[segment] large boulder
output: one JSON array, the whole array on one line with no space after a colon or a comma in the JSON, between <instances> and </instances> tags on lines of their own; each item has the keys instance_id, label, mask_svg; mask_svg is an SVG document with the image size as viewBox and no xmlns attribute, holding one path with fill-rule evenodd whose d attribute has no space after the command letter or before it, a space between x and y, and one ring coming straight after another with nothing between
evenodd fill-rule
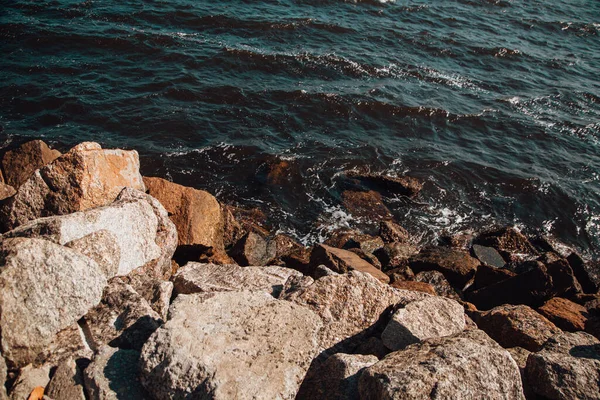
<instances>
[{"instance_id":1,"label":"large boulder","mask_svg":"<svg viewBox=\"0 0 600 400\"><path fill-rule=\"evenodd\" d=\"M241 267L237 265L225 265L189 263L175 274L173 278L174 287L176 294L185 294L248 290L253 291L264 291L277 297L290 276L299 276L303 275L293 269L272 266L268 267Z\"/></svg>"},{"instance_id":2,"label":"large boulder","mask_svg":"<svg viewBox=\"0 0 600 400\"><path fill-rule=\"evenodd\" d=\"M107 281L103 272L95 261L72 250L43 239L13 238L0 241L0 324L3 356L15 366L23 366L35 360L36 356L55 339L56 334L77 321L99 302Z\"/></svg>"},{"instance_id":3,"label":"large boulder","mask_svg":"<svg viewBox=\"0 0 600 400\"><path fill-rule=\"evenodd\" d=\"M310 258L312 266L324 265L335 272L341 273L345 273L352 270L368 273L385 284L389 282L389 277L381 271L368 262L364 260L354 253L349 251L320 244L313 248Z\"/></svg>"},{"instance_id":4,"label":"large boulder","mask_svg":"<svg viewBox=\"0 0 600 400\"><path fill-rule=\"evenodd\" d=\"M160 269L170 269L170 259L174 252L176 244L176 235L174 227L167 217L166 212L155 199L141 192L129 188L123 190L115 202L106 206L66 215L49 217L36 220L5 233L2 237L38 237L75 249L95 260L101 265L108 278L117 275L125 275L136 269L154 261L160 264Z\"/></svg>"},{"instance_id":5,"label":"large boulder","mask_svg":"<svg viewBox=\"0 0 600 400\"><path fill-rule=\"evenodd\" d=\"M7 184L17 188L27 181L35 171L49 164L61 155L59 151L49 148L47 144L40 140L34 140L25 143L14 149L7 151L2 159L2 168L4 172L4 177Z\"/></svg>"},{"instance_id":6,"label":"large boulder","mask_svg":"<svg viewBox=\"0 0 600 400\"><path fill-rule=\"evenodd\" d=\"M575 333L564 333L554 336L548 340L541 351L530 355L527 360L526 373L528 382L533 392L541 397L551 399L600 399L600 342L591 335L581 332Z\"/></svg>"},{"instance_id":7,"label":"large boulder","mask_svg":"<svg viewBox=\"0 0 600 400\"><path fill-rule=\"evenodd\" d=\"M320 318L307 308L285 301L275 299L266 292L239 292L202 293L190 295L179 295L170 308L169 321L152 335L144 347L141 356L141 377L143 385L156 400L182 398L241 399L268 398L293 399L318 348L317 335L321 326Z\"/></svg>"},{"instance_id":8,"label":"large boulder","mask_svg":"<svg viewBox=\"0 0 600 400\"><path fill-rule=\"evenodd\" d=\"M177 229L179 241L179 246L188 246L198 248L200 252L206 249L223 250L224 221L221 207L216 198L207 192L179 185L160 178L150 177L144 177L144 182L150 195L158 199L168 212Z\"/></svg>"},{"instance_id":9,"label":"large boulder","mask_svg":"<svg viewBox=\"0 0 600 400\"><path fill-rule=\"evenodd\" d=\"M139 173L139 160L137 151L111 150L104 150L96 143L85 142L80 144L49 164L34 172L32 176L19 187L16 194L3 202L0 208L0 219L5 231L37 218L55 215L62 215L106 205L114 201L124 187L144 190L144 184Z\"/></svg>"},{"instance_id":10,"label":"large boulder","mask_svg":"<svg viewBox=\"0 0 600 400\"><path fill-rule=\"evenodd\" d=\"M471 314L478 327L484 331L501 345L506 348L517 347L521 347L531 351L539 351L544 343L552 336L562 331L554 325L554 324L531 308L525 305L502 305L485 312L476 312Z\"/></svg>"},{"instance_id":11,"label":"large boulder","mask_svg":"<svg viewBox=\"0 0 600 400\"><path fill-rule=\"evenodd\" d=\"M323 319L323 327L319 335L320 348L324 350L337 346L333 352L352 351L363 339L369 335L369 329L377 322L384 311L395 306L402 306L414 301L423 299L429 296L423 293L396 289L380 282L369 274L351 270L348 274L321 277L310 285L302 287L296 290L285 291L281 294L280 298L305 306L311 309Z\"/></svg>"},{"instance_id":12,"label":"large boulder","mask_svg":"<svg viewBox=\"0 0 600 400\"><path fill-rule=\"evenodd\" d=\"M409 345L426 339L453 335L465 330L465 318L463 306L453 300L441 297L429 297L422 300L413 302L396 311L380 336L384 345L393 351L402 349Z\"/></svg>"},{"instance_id":13,"label":"large boulder","mask_svg":"<svg viewBox=\"0 0 600 400\"><path fill-rule=\"evenodd\" d=\"M523 391L518 366L507 351L499 346L483 332L479 330L468 330L456 335L442 338L431 339L409 346L405 350L392 353L363 372L359 381L359 391L361 400L409 399L425 399L429 398L448 399L471 399L475 398L512 399L524 399Z\"/></svg>"},{"instance_id":14,"label":"large boulder","mask_svg":"<svg viewBox=\"0 0 600 400\"><path fill-rule=\"evenodd\" d=\"M410 267L416 273L423 271L430 271L432 270L442 272L451 284L462 289L469 280L473 278L480 263L477 259L472 257L467 253L459 250L442 247L430 247L423 250L418 254L410 259Z\"/></svg>"}]
</instances>

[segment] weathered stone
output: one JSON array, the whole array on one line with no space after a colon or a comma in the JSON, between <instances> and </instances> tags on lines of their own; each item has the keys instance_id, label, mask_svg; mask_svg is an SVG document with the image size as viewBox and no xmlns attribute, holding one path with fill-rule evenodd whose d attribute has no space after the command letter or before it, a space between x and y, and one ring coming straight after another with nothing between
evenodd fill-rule
<instances>
[{"instance_id":1,"label":"weathered stone","mask_svg":"<svg viewBox=\"0 0 600 400\"><path fill-rule=\"evenodd\" d=\"M596 293L600 288L600 265L596 262L586 262L576 253L572 253L566 258L582 288L585 293Z\"/></svg>"},{"instance_id":2,"label":"weathered stone","mask_svg":"<svg viewBox=\"0 0 600 400\"><path fill-rule=\"evenodd\" d=\"M93 259L100 262L103 270L110 273L114 272L114 263L118 261L117 275L124 275L155 260L168 265L174 250L174 239L166 244L159 245L162 233L158 213L154 206L156 201L149 196L131 189L124 189L115 202L110 205L72 214L38 219L4 234L3 237L39 237L74 248ZM173 224L167 228L175 236ZM111 278L115 274L106 276Z\"/></svg>"},{"instance_id":3,"label":"weathered stone","mask_svg":"<svg viewBox=\"0 0 600 400\"><path fill-rule=\"evenodd\" d=\"M207 192L179 185L160 178L154 178L144 177L144 182L150 195L158 199L168 212L177 229L180 246L190 246L202 248L212 248L218 250L224 248L223 238L224 228L224 222L220 204L215 197Z\"/></svg>"},{"instance_id":4,"label":"weathered stone","mask_svg":"<svg viewBox=\"0 0 600 400\"><path fill-rule=\"evenodd\" d=\"M33 361L36 357L54 338L58 332L74 323L99 301L107 279L96 262L72 250L42 239L15 238L3 240L0 244L0 308L2 312L0 316L0 329L2 336L2 348L4 357L17 367L23 366Z\"/></svg>"},{"instance_id":5,"label":"weathered stone","mask_svg":"<svg viewBox=\"0 0 600 400\"><path fill-rule=\"evenodd\" d=\"M368 186L378 190L385 191L392 194L397 194L412 197L416 196L419 193L423 186L422 182L415 178L406 176L397 177L367 173L355 173L349 172L346 174L349 178L357 180Z\"/></svg>"},{"instance_id":6,"label":"weathered stone","mask_svg":"<svg viewBox=\"0 0 600 400\"><path fill-rule=\"evenodd\" d=\"M122 399L139 400L143 400L148 398L143 388L138 379L139 371L138 363L141 354L137 351L131 350L119 349L106 346L100 349L91 364L87 366L84 372L84 381L89 400L118 400Z\"/></svg>"},{"instance_id":7,"label":"weathered stone","mask_svg":"<svg viewBox=\"0 0 600 400\"><path fill-rule=\"evenodd\" d=\"M431 297L410 303L403 308L398 309L394 314L381 335L384 345L391 350L400 350L411 344L431 338L447 336L462 332L465 328L465 319L463 307L454 300L441 297Z\"/></svg>"},{"instance_id":8,"label":"weathered stone","mask_svg":"<svg viewBox=\"0 0 600 400\"><path fill-rule=\"evenodd\" d=\"M485 264L481 264L478 268L474 278L474 282L472 286L468 290L475 290L480 289L505 280L510 278L516 275L515 273L507 269L493 267Z\"/></svg>"},{"instance_id":9,"label":"weathered stone","mask_svg":"<svg viewBox=\"0 0 600 400\"><path fill-rule=\"evenodd\" d=\"M28 399L33 390L38 387L45 388L50 379L50 365L46 365L36 368L31 365L28 365L20 369L19 374L16 380L13 384L10 390L10 400L19 400Z\"/></svg>"},{"instance_id":10,"label":"weathered stone","mask_svg":"<svg viewBox=\"0 0 600 400\"><path fill-rule=\"evenodd\" d=\"M496 249L492 247L488 247L475 244L472 248L475 257L480 260L482 264L488 265L492 267L501 268L506 264L505 260L501 256Z\"/></svg>"},{"instance_id":11,"label":"weathered stone","mask_svg":"<svg viewBox=\"0 0 600 400\"><path fill-rule=\"evenodd\" d=\"M52 162L62 154L59 151L50 149L47 144L40 140L35 140L24 143L17 148L7 151L2 160L2 167L4 172L5 182L15 188L19 187L37 170Z\"/></svg>"},{"instance_id":12,"label":"weathered stone","mask_svg":"<svg viewBox=\"0 0 600 400\"><path fill-rule=\"evenodd\" d=\"M268 264L277 256L277 249L276 242L270 241L264 238L259 234L252 231L249 232L240 239L231 250L229 254L239 265L246 266L263 266Z\"/></svg>"},{"instance_id":13,"label":"weathered stone","mask_svg":"<svg viewBox=\"0 0 600 400\"><path fill-rule=\"evenodd\" d=\"M7 368L6 363L1 353L0 354L0 400L7 400L8 396L6 391L5 382L7 378L7 372L8 372Z\"/></svg>"},{"instance_id":14,"label":"weathered stone","mask_svg":"<svg viewBox=\"0 0 600 400\"><path fill-rule=\"evenodd\" d=\"M468 231L469 232L461 232L453 234L442 234L438 240L440 245L468 251L472 246L473 238L474 236L472 232Z\"/></svg>"},{"instance_id":15,"label":"weathered stone","mask_svg":"<svg viewBox=\"0 0 600 400\"><path fill-rule=\"evenodd\" d=\"M538 351L549 337L561 332L554 324L531 308L524 305L505 305L494 308L490 311L471 314L478 327L483 330L501 345L506 348L515 347L522 347L530 351Z\"/></svg>"},{"instance_id":16,"label":"weathered stone","mask_svg":"<svg viewBox=\"0 0 600 400\"><path fill-rule=\"evenodd\" d=\"M545 264L548 272L551 275L553 284L551 292L552 296L567 297L582 293L582 289L574 274L572 269L566 260L558 257L550 256L551 253L546 253L538 259Z\"/></svg>"},{"instance_id":17,"label":"weathered stone","mask_svg":"<svg viewBox=\"0 0 600 400\"><path fill-rule=\"evenodd\" d=\"M339 353L332 356L320 366L319 371L311 377L303 382L296 399L319 400L359 400L358 387L358 379L363 370L379 361L377 357L370 355L360 355Z\"/></svg>"},{"instance_id":18,"label":"weathered stone","mask_svg":"<svg viewBox=\"0 0 600 400\"><path fill-rule=\"evenodd\" d=\"M324 325L319 335L319 342L322 350L328 349L338 345L343 349L333 352L350 352L366 337L370 334L369 330L379 319L382 313L391 306L402 305L428 297L428 295L418 292L399 290L382 283L369 274L356 271L352 271L348 273L335 276L326 276L316 280L313 284L294 291L282 293L281 298L310 308L323 319Z\"/></svg>"},{"instance_id":19,"label":"weathered stone","mask_svg":"<svg viewBox=\"0 0 600 400\"><path fill-rule=\"evenodd\" d=\"M374 253L381 262L383 271L387 271L398 268L408 264L408 259L418 253L418 247L408 243L392 242L394 243L388 243Z\"/></svg>"},{"instance_id":20,"label":"weathered stone","mask_svg":"<svg viewBox=\"0 0 600 400\"><path fill-rule=\"evenodd\" d=\"M93 352L86 341L84 333L78 323L73 324L57 333L49 344L39 353L34 361L34 365L40 365L45 363L49 365L57 365L69 359L78 359L85 358L89 359L93 356Z\"/></svg>"},{"instance_id":21,"label":"weathered stone","mask_svg":"<svg viewBox=\"0 0 600 400\"><path fill-rule=\"evenodd\" d=\"M431 247L423 250L417 255L410 259L410 267L415 272L435 270L443 273L446 278L451 284L457 286L460 290L473 277L480 263L478 260L472 257L467 253L459 250L440 247Z\"/></svg>"},{"instance_id":22,"label":"weathered stone","mask_svg":"<svg viewBox=\"0 0 600 400\"><path fill-rule=\"evenodd\" d=\"M221 265L209 264L189 263L180 269L173 279L176 294L204 293L230 291L263 291L277 297L290 276L302 276L299 272L288 268L276 267L241 267L237 265Z\"/></svg>"},{"instance_id":23,"label":"weathered stone","mask_svg":"<svg viewBox=\"0 0 600 400\"><path fill-rule=\"evenodd\" d=\"M425 271L417 273L414 277L414 280L418 282L422 282L430 284L435 290L437 294L441 296L458 300L461 298L459 293L450 284L442 273L438 271Z\"/></svg>"},{"instance_id":24,"label":"weathered stone","mask_svg":"<svg viewBox=\"0 0 600 400\"><path fill-rule=\"evenodd\" d=\"M240 223L236 219L231 210L229 206L223 204L221 207L222 212L223 228L223 240L224 248L228 249L234 245L246 232Z\"/></svg>"},{"instance_id":25,"label":"weathered stone","mask_svg":"<svg viewBox=\"0 0 600 400\"><path fill-rule=\"evenodd\" d=\"M410 239L410 234L401 226L393 222L388 220L380 222L379 235L385 243L391 243L395 242L404 243L408 242Z\"/></svg>"},{"instance_id":26,"label":"weathered stone","mask_svg":"<svg viewBox=\"0 0 600 400\"><path fill-rule=\"evenodd\" d=\"M150 337L143 349L141 357L142 383L156 400L179 398L245 399L260 398L293 399L317 350L317 334L321 326L321 320L312 311L287 301L278 300L263 292L219 292L177 296L171 307L168 322Z\"/></svg>"},{"instance_id":27,"label":"weathered stone","mask_svg":"<svg viewBox=\"0 0 600 400\"><path fill-rule=\"evenodd\" d=\"M166 321L172 295L174 290L174 286L173 282L169 281L160 281L155 284L153 291L153 295L150 304L153 310L157 312L164 321Z\"/></svg>"},{"instance_id":28,"label":"weathered stone","mask_svg":"<svg viewBox=\"0 0 600 400\"><path fill-rule=\"evenodd\" d=\"M101 303L86 314L83 319L84 329L88 342L95 350L106 344L117 347L140 350L148 338L162 323L160 316L153 310L145 299L141 296L129 285L116 278L110 281L103 294Z\"/></svg>"},{"instance_id":29,"label":"weathered stone","mask_svg":"<svg viewBox=\"0 0 600 400\"><path fill-rule=\"evenodd\" d=\"M305 246L303 246L295 240L287 235L283 234L278 234L273 237L272 241L275 245L276 251L276 257L279 261L283 257L293 254L303 250Z\"/></svg>"},{"instance_id":30,"label":"weathered stone","mask_svg":"<svg viewBox=\"0 0 600 400\"><path fill-rule=\"evenodd\" d=\"M526 373L530 387L537 395L552 399L596 399L600 398L600 346L600 342L592 336L582 332L575 333L562 333L552 337L546 343L541 351L530 355L527 360Z\"/></svg>"},{"instance_id":31,"label":"weathered stone","mask_svg":"<svg viewBox=\"0 0 600 400\"><path fill-rule=\"evenodd\" d=\"M346 210L355 217L364 219L370 221L384 220L393 218L393 216L388 208L384 203L380 193L373 191L361 191L347 190L342 193L342 203Z\"/></svg>"},{"instance_id":32,"label":"weathered stone","mask_svg":"<svg viewBox=\"0 0 600 400\"><path fill-rule=\"evenodd\" d=\"M538 311L561 329L568 331L580 331L584 330L588 316L588 310L584 307L569 300L556 297L547 301L542 307L538 308Z\"/></svg>"},{"instance_id":33,"label":"weathered stone","mask_svg":"<svg viewBox=\"0 0 600 400\"><path fill-rule=\"evenodd\" d=\"M16 194L0 204L0 217L5 232L34 219L47 216L68 214L106 205L114 201L118 194L126 187L145 190L139 170L139 159L136 151L111 150L103 150L98 144L86 142L77 146L45 167L35 171L31 177L19 187Z\"/></svg>"},{"instance_id":34,"label":"weathered stone","mask_svg":"<svg viewBox=\"0 0 600 400\"><path fill-rule=\"evenodd\" d=\"M351 248L347 250L349 251L359 256L359 257L375 267L376 269L381 270L382 266L378 258L371 253L366 252L363 250L359 248Z\"/></svg>"},{"instance_id":35,"label":"weathered stone","mask_svg":"<svg viewBox=\"0 0 600 400\"><path fill-rule=\"evenodd\" d=\"M396 281L412 281L416 278L413 272L410 268L407 263L391 270L386 271L386 274L389 276L392 283Z\"/></svg>"},{"instance_id":36,"label":"weathered stone","mask_svg":"<svg viewBox=\"0 0 600 400\"><path fill-rule=\"evenodd\" d=\"M494 398L513 399L524 399L522 384L517 365L508 352L500 347L483 332L479 330L468 330L454 336L432 339L410 346L404 350L389 354L383 360L364 370L359 380L359 391L361 400L410 399L425 399L429 398L450 399Z\"/></svg>"},{"instance_id":37,"label":"weathered stone","mask_svg":"<svg viewBox=\"0 0 600 400\"><path fill-rule=\"evenodd\" d=\"M524 348L520 347L514 347L506 349L517 364L522 374L526 368L527 359L532 352Z\"/></svg>"},{"instance_id":38,"label":"weathered stone","mask_svg":"<svg viewBox=\"0 0 600 400\"><path fill-rule=\"evenodd\" d=\"M349 251L332 247L325 245L318 245L313 248L310 259L311 263L315 266L320 265L324 265L334 271L340 273L344 273L353 270L369 273L370 274L379 280L385 283L389 283L389 277L369 263L362 259L357 255Z\"/></svg>"},{"instance_id":39,"label":"weathered stone","mask_svg":"<svg viewBox=\"0 0 600 400\"><path fill-rule=\"evenodd\" d=\"M323 265L320 265L315 268L314 275L314 279L318 279L325 276L331 276L340 275L336 272L335 272Z\"/></svg>"},{"instance_id":40,"label":"weathered stone","mask_svg":"<svg viewBox=\"0 0 600 400\"><path fill-rule=\"evenodd\" d=\"M61 363L57 368L53 376L45 390L45 394L49 397L55 400L85 400L86 398L84 393L82 372L73 359L69 359Z\"/></svg>"},{"instance_id":41,"label":"weathered stone","mask_svg":"<svg viewBox=\"0 0 600 400\"><path fill-rule=\"evenodd\" d=\"M0 182L0 200L3 200L12 196L16 193L16 190L11 186L4 183Z\"/></svg>"},{"instance_id":42,"label":"weathered stone","mask_svg":"<svg viewBox=\"0 0 600 400\"><path fill-rule=\"evenodd\" d=\"M488 310L494 307L505 304L523 304L535 307L542 305L544 301L552 295L553 281L545 266L540 263L536 263L534 268L510 278L474 291L467 294L467 300L476 305L478 309Z\"/></svg>"},{"instance_id":43,"label":"weathered stone","mask_svg":"<svg viewBox=\"0 0 600 400\"><path fill-rule=\"evenodd\" d=\"M474 241L474 243L484 246L493 247L501 253L505 259L509 258L524 259L535 257L538 253L525 236L515 229L511 227L507 227L484 233L477 237Z\"/></svg>"},{"instance_id":44,"label":"weathered stone","mask_svg":"<svg viewBox=\"0 0 600 400\"><path fill-rule=\"evenodd\" d=\"M434 296L438 295L432 285L428 283L415 281L406 281L396 280L389 285L395 288L412 291L417 291L429 294Z\"/></svg>"}]
</instances>

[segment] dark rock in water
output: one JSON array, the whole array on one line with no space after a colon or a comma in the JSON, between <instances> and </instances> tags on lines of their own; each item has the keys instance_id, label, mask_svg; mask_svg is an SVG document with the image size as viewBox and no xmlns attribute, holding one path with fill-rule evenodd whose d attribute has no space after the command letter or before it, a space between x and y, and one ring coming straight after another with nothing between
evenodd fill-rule
<instances>
[{"instance_id":1,"label":"dark rock in water","mask_svg":"<svg viewBox=\"0 0 600 400\"><path fill-rule=\"evenodd\" d=\"M410 234L401 226L393 222L388 220L389 221L382 221L380 224L379 235L385 243L401 242L400 243L408 242L410 238Z\"/></svg>"},{"instance_id":2,"label":"dark rock in water","mask_svg":"<svg viewBox=\"0 0 600 400\"><path fill-rule=\"evenodd\" d=\"M239 265L246 266L263 266L268 264L276 257L277 251L277 247L275 242L267 240L257 233L251 231L241 238L231 250L229 254Z\"/></svg>"},{"instance_id":3,"label":"dark rock in water","mask_svg":"<svg viewBox=\"0 0 600 400\"><path fill-rule=\"evenodd\" d=\"M502 346L506 348L517 347L521 347L531 351L539 351L548 338L562 331L553 324L553 323L528 306L522 305L503 305L486 312L479 312L469 313L479 328L485 331L488 335Z\"/></svg>"},{"instance_id":4,"label":"dark rock in water","mask_svg":"<svg viewBox=\"0 0 600 400\"><path fill-rule=\"evenodd\" d=\"M479 261L468 254L459 250L440 247L431 247L423 250L418 254L409 260L409 265L414 272L428 271L433 270L442 272L451 284L459 288L464 287L467 282L474 276L478 266L481 265Z\"/></svg>"},{"instance_id":5,"label":"dark rock in water","mask_svg":"<svg viewBox=\"0 0 600 400\"><path fill-rule=\"evenodd\" d=\"M6 183L11 186L17 189L33 175L34 171L43 167L53 161L61 155L60 151L50 149L46 143L40 140L34 140L23 144L17 148L6 152L2 160L2 166Z\"/></svg>"},{"instance_id":6,"label":"dark rock in water","mask_svg":"<svg viewBox=\"0 0 600 400\"><path fill-rule=\"evenodd\" d=\"M398 268L408 264L409 258L419 252L418 249L412 244L395 242L393 243L388 243L374 253L381 263L383 272Z\"/></svg>"},{"instance_id":7,"label":"dark rock in water","mask_svg":"<svg viewBox=\"0 0 600 400\"><path fill-rule=\"evenodd\" d=\"M574 275L573 271L568 262L555 253L546 253L537 259L546 265L548 272L552 277L553 283L553 296L569 297L577 294L582 293L582 289L577 279Z\"/></svg>"},{"instance_id":8,"label":"dark rock in water","mask_svg":"<svg viewBox=\"0 0 600 400\"><path fill-rule=\"evenodd\" d=\"M421 190L424 184L415 178L406 176L398 177L373 174L347 173L347 175L350 179L354 179L359 181L365 185L379 191L384 191L391 194L397 194L410 197L416 196Z\"/></svg>"},{"instance_id":9,"label":"dark rock in water","mask_svg":"<svg viewBox=\"0 0 600 400\"><path fill-rule=\"evenodd\" d=\"M454 289L442 273L438 271L425 271L417 273L414 277L414 280L418 282L423 282L431 284L435 290L438 295L458 300L461 298L460 292Z\"/></svg>"},{"instance_id":10,"label":"dark rock in water","mask_svg":"<svg viewBox=\"0 0 600 400\"><path fill-rule=\"evenodd\" d=\"M482 288L466 294L467 300L476 305L478 309L487 310L505 304L512 304L514 305L523 304L535 307L542 305L544 301L550 297L553 289L553 281L546 267L542 263L537 263L535 268L523 273L497 283Z\"/></svg>"},{"instance_id":11,"label":"dark rock in water","mask_svg":"<svg viewBox=\"0 0 600 400\"><path fill-rule=\"evenodd\" d=\"M596 262L585 262L577 253L572 253L566 258L582 288L585 293L596 293L600 288L600 265Z\"/></svg>"},{"instance_id":12,"label":"dark rock in water","mask_svg":"<svg viewBox=\"0 0 600 400\"><path fill-rule=\"evenodd\" d=\"M342 193L342 202L344 206L353 216L365 219L371 221L375 221L392 219L393 217L390 211L384 203L380 194L374 191L353 191L347 190Z\"/></svg>"},{"instance_id":13,"label":"dark rock in water","mask_svg":"<svg viewBox=\"0 0 600 400\"><path fill-rule=\"evenodd\" d=\"M480 289L493 284L503 281L512 277L516 275L515 273L507 269L502 268L498 268L484 264L483 264L478 267L475 277L474 282L470 290L475 290Z\"/></svg>"},{"instance_id":14,"label":"dark rock in water","mask_svg":"<svg viewBox=\"0 0 600 400\"><path fill-rule=\"evenodd\" d=\"M585 327L588 315L588 311L585 307L566 299L556 297L547 301L542 307L538 308L538 311L561 329L567 331L581 331L585 329Z\"/></svg>"},{"instance_id":15,"label":"dark rock in water","mask_svg":"<svg viewBox=\"0 0 600 400\"><path fill-rule=\"evenodd\" d=\"M459 249L467 250L472 247L473 238L473 234L468 232L462 232L456 234L448 235L444 235L440 236L439 241L438 239L440 245L443 246L451 247Z\"/></svg>"},{"instance_id":16,"label":"dark rock in water","mask_svg":"<svg viewBox=\"0 0 600 400\"><path fill-rule=\"evenodd\" d=\"M596 399L600 398L600 346L600 342L592 336L582 332L575 333L561 333L548 340L541 351L530 355L527 360L526 370L527 380L534 393L544 398L555 399Z\"/></svg>"},{"instance_id":17,"label":"dark rock in water","mask_svg":"<svg viewBox=\"0 0 600 400\"><path fill-rule=\"evenodd\" d=\"M523 257L532 257L538 255L538 253L525 236L512 227L507 227L493 231L484 233L474 239L474 244L478 244L484 246L492 247L499 251L506 261L510 261L512 257L519 259Z\"/></svg>"},{"instance_id":18,"label":"dark rock in water","mask_svg":"<svg viewBox=\"0 0 600 400\"><path fill-rule=\"evenodd\" d=\"M340 273L345 273L351 270L356 270L370 274L379 280L385 283L389 283L389 277L385 274L366 261L362 259L357 255L349 251L332 247L325 245L316 245L311 254L311 264L315 267L322 264L334 271Z\"/></svg>"},{"instance_id":19,"label":"dark rock in water","mask_svg":"<svg viewBox=\"0 0 600 400\"><path fill-rule=\"evenodd\" d=\"M506 263L497 250L492 247L488 247L475 244L472 248L474 256L482 262L480 263L486 264L490 266L498 268L502 268Z\"/></svg>"}]
</instances>

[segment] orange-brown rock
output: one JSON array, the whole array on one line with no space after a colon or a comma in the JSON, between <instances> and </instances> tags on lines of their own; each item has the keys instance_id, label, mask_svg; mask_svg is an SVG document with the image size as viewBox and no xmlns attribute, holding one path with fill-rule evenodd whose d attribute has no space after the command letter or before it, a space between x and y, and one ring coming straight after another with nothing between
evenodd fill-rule
<instances>
[{"instance_id":1,"label":"orange-brown rock","mask_svg":"<svg viewBox=\"0 0 600 400\"><path fill-rule=\"evenodd\" d=\"M394 281L391 286L398 289L417 291L433 295L437 295L433 286L429 284L424 282L412 281Z\"/></svg>"},{"instance_id":2,"label":"orange-brown rock","mask_svg":"<svg viewBox=\"0 0 600 400\"><path fill-rule=\"evenodd\" d=\"M511 305L503 305L486 312L471 312L470 314L479 328L483 330L491 337L502 346L506 348L517 347L522 347L530 351L539 351L547 339L556 334L562 331L550 321L528 306L522 305L513 306Z\"/></svg>"},{"instance_id":3,"label":"orange-brown rock","mask_svg":"<svg viewBox=\"0 0 600 400\"><path fill-rule=\"evenodd\" d=\"M310 260L313 267L315 267L322 264L331 269L332 271L340 273L345 273L352 270L356 270L368 273L382 282L387 283L389 282L389 277L384 273L354 253L349 251L332 247L325 245L316 245L312 252Z\"/></svg>"},{"instance_id":4,"label":"orange-brown rock","mask_svg":"<svg viewBox=\"0 0 600 400\"><path fill-rule=\"evenodd\" d=\"M344 206L353 216L367 219L372 221L381 220L387 220L393 218L391 212L383 202L381 194L374 191L355 191L347 190L342 193L342 201Z\"/></svg>"},{"instance_id":5,"label":"orange-brown rock","mask_svg":"<svg viewBox=\"0 0 600 400\"><path fill-rule=\"evenodd\" d=\"M4 183L0 182L0 200L3 200L14 195L16 193L15 189L11 186Z\"/></svg>"},{"instance_id":6,"label":"orange-brown rock","mask_svg":"<svg viewBox=\"0 0 600 400\"><path fill-rule=\"evenodd\" d=\"M47 144L40 140L34 140L23 144L17 148L6 152L2 160L2 166L4 173L6 183L16 188L20 187L26 181L30 178L37 169L49 164L61 155L60 151L50 149Z\"/></svg>"},{"instance_id":7,"label":"orange-brown rock","mask_svg":"<svg viewBox=\"0 0 600 400\"><path fill-rule=\"evenodd\" d=\"M144 190L144 185L139 170L139 158L137 152L117 149L102 149L98 143L85 142L78 145L51 163L34 172L30 178L20 186L14 196L4 201L0 207L0 218L3 230L9 230L31 220L52 215L62 215L106 205L114 201L124 187Z\"/></svg>"},{"instance_id":8,"label":"orange-brown rock","mask_svg":"<svg viewBox=\"0 0 600 400\"><path fill-rule=\"evenodd\" d=\"M223 250L223 235L224 223L220 205L216 198L207 192L176 184L160 178L143 177L148 193L160 201L169 213L171 219L176 226L179 240L179 246L190 246Z\"/></svg>"},{"instance_id":9,"label":"orange-brown rock","mask_svg":"<svg viewBox=\"0 0 600 400\"><path fill-rule=\"evenodd\" d=\"M538 312L539 312L563 330L572 332L577 331L581 331L585 329L586 322L588 318L588 310L584 307L567 299L556 297L547 301L542 307L538 308Z\"/></svg>"}]
</instances>

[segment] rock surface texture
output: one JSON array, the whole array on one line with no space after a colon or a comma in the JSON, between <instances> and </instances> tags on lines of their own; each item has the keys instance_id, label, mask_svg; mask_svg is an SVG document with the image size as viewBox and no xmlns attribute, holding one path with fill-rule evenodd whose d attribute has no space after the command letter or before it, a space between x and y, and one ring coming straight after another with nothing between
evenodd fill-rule
<instances>
[{"instance_id":1,"label":"rock surface texture","mask_svg":"<svg viewBox=\"0 0 600 400\"><path fill-rule=\"evenodd\" d=\"M40 140L34 140L25 143L14 149L6 152L2 160L2 168L4 172L4 176L5 182L15 188L19 187L31 177L35 171L49 164L61 155L59 151L49 148L47 144Z\"/></svg>"},{"instance_id":2,"label":"rock surface texture","mask_svg":"<svg viewBox=\"0 0 600 400\"><path fill-rule=\"evenodd\" d=\"M338 273L345 273L352 270L355 270L368 273L384 283L389 283L389 277L371 264L364 260L354 253L349 251L332 247L325 245L316 245L311 254L311 263L316 266L321 264Z\"/></svg>"},{"instance_id":3,"label":"rock surface texture","mask_svg":"<svg viewBox=\"0 0 600 400\"><path fill-rule=\"evenodd\" d=\"M141 358L142 382L147 390L158 400L181 398L241 399L270 398L293 399L318 348L317 335L321 326L320 318L308 309L286 301L278 300L263 292L223 292L205 294L181 295L174 301L169 312L170 320L150 337L143 349Z\"/></svg>"}]
</instances>

